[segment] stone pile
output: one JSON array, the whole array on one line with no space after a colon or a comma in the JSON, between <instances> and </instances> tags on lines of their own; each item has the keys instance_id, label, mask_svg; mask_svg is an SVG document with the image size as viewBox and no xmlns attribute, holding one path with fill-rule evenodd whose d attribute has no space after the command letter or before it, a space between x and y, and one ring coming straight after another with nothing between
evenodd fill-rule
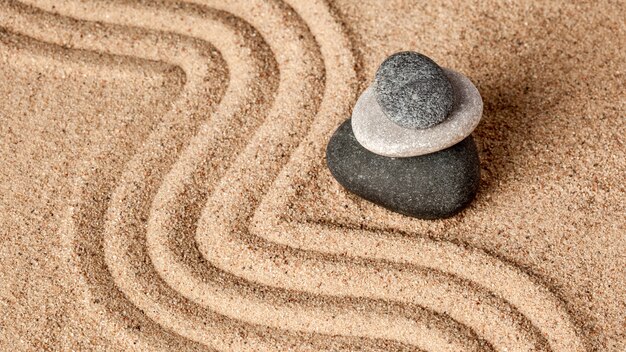
<instances>
[{"instance_id":1,"label":"stone pile","mask_svg":"<svg viewBox=\"0 0 626 352\"><path fill-rule=\"evenodd\" d=\"M362 93L353 110L352 117L343 123L332 136L327 148L327 163L332 174L344 188L368 200L400 213L418 218L433 219L452 216L471 202L479 188L480 168L477 150L471 134L478 124L482 115L483 104L479 92L469 79L457 72L439 66L429 58L416 52L400 52L389 57L380 65L373 84Z\"/></svg>"}]
</instances>

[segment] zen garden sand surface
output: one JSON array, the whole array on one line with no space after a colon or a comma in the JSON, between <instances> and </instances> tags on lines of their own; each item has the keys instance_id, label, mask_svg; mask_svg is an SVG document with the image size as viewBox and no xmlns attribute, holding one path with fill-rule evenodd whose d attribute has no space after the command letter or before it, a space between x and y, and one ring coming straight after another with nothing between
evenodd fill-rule
<instances>
[{"instance_id":1,"label":"zen garden sand surface","mask_svg":"<svg viewBox=\"0 0 626 352\"><path fill-rule=\"evenodd\" d=\"M447 1L190 0L186 1L0 0L0 283L0 351L78 350L143 351L616 351L626 351L626 184L625 61L626 31L624 2L514 1ZM407 50L418 51L468 78L483 96L482 118L462 150L477 153L480 185L472 202L455 216L438 220L422 220L395 213L347 192L333 177L326 164L327 145L337 128L348 133L354 105L373 80L380 65L390 54Z\"/></svg>"}]
</instances>

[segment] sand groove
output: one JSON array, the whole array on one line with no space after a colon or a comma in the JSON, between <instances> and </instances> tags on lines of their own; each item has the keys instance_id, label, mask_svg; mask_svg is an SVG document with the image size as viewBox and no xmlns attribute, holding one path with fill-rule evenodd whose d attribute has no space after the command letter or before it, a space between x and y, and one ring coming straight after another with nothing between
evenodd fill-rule
<instances>
[{"instance_id":1,"label":"sand groove","mask_svg":"<svg viewBox=\"0 0 626 352\"><path fill-rule=\"evenodd\" d=\"M8 1L0 26L54 44L169 63L183 69L186 84L167 116L161 118L148 136L136 143L134 155L115 155L114 150L90 150L80 169L84 176L77 181L75 202L63 232L69 247L68 255L85 287L86 304L96 317L108 315L103 328L123 344L152 347L163 339L176 348L202 349L206 346L220 350L359 349L487 350L491 349L577 351L584 348L561 303L522 271L478 250L418 237L406 239L389 234L358 231L339 237L332 227L291 221L283 215L312 166L301 162L303 155L321 155L329 133L348 113L356 95L356 63L347 38L328 4L295 2L291 6L271 1L212 1L145 5L68 2L27 1L42 9L62 13L63 17ZM37 25L44 16L54 16L55 30ZM130 326L149 327L139 333ZM110 47L125 49L111 53ZM77 32L93 36L84 39Z\"/></svg>"},{"instance_id":2,"label":"sand groove","mask_svg":"<svg viewBox=\"0 0 626 352\"><path fill-rule=\"evenodd\" d=\"M244 182L229 186L223 181L215 194L229 194L224 198L233 202L226 204L209 201L199 225L197 239L204 256L218 266L245 278L271 286L313 291L318 294L376 297L424 305L439 312L445 312L470 326L477 326L486 321L492 324L480 334L500 349L519 350L542 349L545 337L553 350L571 351L583 348L564 308L552 296L549 291L537 285L521 272L487 256L479 257L478 251L462 251L451 244L445 244L442 250L438 243L425 242L415 248L412 242L400 252L412 254L403 261L453 274L478 284L490 291L497 287L497 280L512 280L524 287L522 291L497 292L515 308L482 305L477 309L466 303L479 301L490 302L486 297L476 298L462 286L453 289L450 281L438 280L431 277L396 271L383 272L364 266L356 270L354 265L345 265L346 259L341 257L335 261L315 258L307 261L296 251L290 252L290 248L305 248L310 254L316 252L333 253L349 256L356 251L360 257L382 259L365 253L372 248L380 248L382 244L364 245L358 238L351 238L338 247L342 237L332 232L320 238L320 228L304 227L305 231L299 231L298 241L290 241L290 236L298 226L286 228L267 214L281 214L275 210L285 204L286 190L290 190L290 174L301 172L306 175L307 167L289 165L283 171L284 181L279 180L269 189L272 194L261 199L280 199L255 213L263 221L269 221L270 225L248 235L240 224L248 221L254 209L241 210L238 206L245 199L259 199L245 190L254 188ZM325 137L320 131L329 131L332 119L318 119L312 130L313 138L307 139L306 149L315 143L318 150L322 150ZM269 172L261 167L254 169L242 162L235 178L259 185L260 181L245 176ZM515 321L515 309L527 314L534 326ZM392 245L384 259L398 262L398 247ZM453 268L440 265L446 257L461 265ZM284 243L287 247L259 242L257 238L265 238L275 243ZM491 281L491 272L486 271L495 265L498 275ZM523 299L529 296L535 306L524 306ZM566 337L554 332L561 328L570 333ZM316 245L304 246L301 242L318 240ZM442 297L453 297L447 302L442 302ZM230 215L229 219L221 215L220 211ZM345 111L334 116L347 116ZM293 160L306 160L302 156ZM355 277L354 271L363 273ZM419 295L425 291L430 295ZM464 269L464 265L472 269Z\"/></svg>"},{"instance_id":3,"label":"sand groove","mask_svg":"<svg viewBox=\"0 0 626 352\"><path fill-rule=\"evenodd\" d=\"M177 217L190 216L183 212L185 199L189 195L190 185L197 177L193 170L198 168L198 161L206 159L204 151L211 148L210 141L199 137L198 143L184 153L181 160L166 177L153 205L153 213L150 219L148 230L148 242L152 261L169 284L196 302L229 315L224 309L228 300L237 302L239 318L260 322L267 325L301 331L307 331L313 327L314 331L332 334L348 334L358 336L365 326L379 326L383 333L375 337L401 340L410 343L414 343L424 348L431 349L448 345L451 350L460 350L465 348L460 341L468 340L468 334L451 344L449 328L443 328L445 333L440 336L431 327L442 328L441 324L434 324L435 318L425 319L421 316L422 321L404 321L395 317L388 318L380 315L369 318L363 313L355 314L351 312L340 314L341 310L335 304L332 308L321 306L314 310L300 306L293 310L282 301L279 307L275 302L271 305L230 292L225 293L223 286L215 288L213 283L207 283L192 272L199 267L203 267L201 263L188 263L198 255L180 255L172 243L179 242L181 224ZM401 338L386 332L395 330L406 334ZM299 290L299 295L307 290ZM193 237L185 237L192 241ZM278 316L278 321L273 321ZM290 298L292 302L296 299Z\"/></svg>"}]
</instances>

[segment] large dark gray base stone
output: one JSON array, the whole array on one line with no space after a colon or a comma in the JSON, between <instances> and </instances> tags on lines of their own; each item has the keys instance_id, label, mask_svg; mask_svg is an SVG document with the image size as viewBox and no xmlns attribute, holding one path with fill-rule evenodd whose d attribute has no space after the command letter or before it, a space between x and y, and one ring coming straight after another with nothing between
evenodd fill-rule
<instances>
[{"instance_id":1,"label":"large dark gray base stone","mask_svg":"<svg viewBox=\"0 0 626 352\"><path fill-rule=\"evenodd\" d=\"M478 155L475 143L471 135L453 146L438 152L421 156L402 158L391 158L372 153L360 145L353 135L350 118L336 130L327 147L326 156L328 166L335 179L347 190L363 198L396 212L423 219L433 219L449 217L457 213L472 201L478 189L480 178L480 168Z\"/></svg>"}]
</instances>

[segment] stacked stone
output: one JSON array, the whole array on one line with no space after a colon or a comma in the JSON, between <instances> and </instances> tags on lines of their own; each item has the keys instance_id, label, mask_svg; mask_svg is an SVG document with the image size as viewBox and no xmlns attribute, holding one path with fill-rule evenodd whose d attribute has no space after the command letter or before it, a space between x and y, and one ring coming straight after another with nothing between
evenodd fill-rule
<instances>
[{"instance_id":1,"label":"stacked stone","mask_svg":"<svg viewBox=\"0 0 626 352\"><path fill-rule=\"evenodd\" d=\"M446 218L455 214L471 202L479 188L480 168L477 150L471 134L480 121L483 105L479 92L469 79L459 73L439 66L429 58L416 52L400 52L389 57L383 62L378 70L373 84L362 93L353 110L352 118L344 122L333 135L327 147L327 161L330 171L340 184L350 191L368 200L405 215L426 219Z\"/></svg>"}]
</instances>

